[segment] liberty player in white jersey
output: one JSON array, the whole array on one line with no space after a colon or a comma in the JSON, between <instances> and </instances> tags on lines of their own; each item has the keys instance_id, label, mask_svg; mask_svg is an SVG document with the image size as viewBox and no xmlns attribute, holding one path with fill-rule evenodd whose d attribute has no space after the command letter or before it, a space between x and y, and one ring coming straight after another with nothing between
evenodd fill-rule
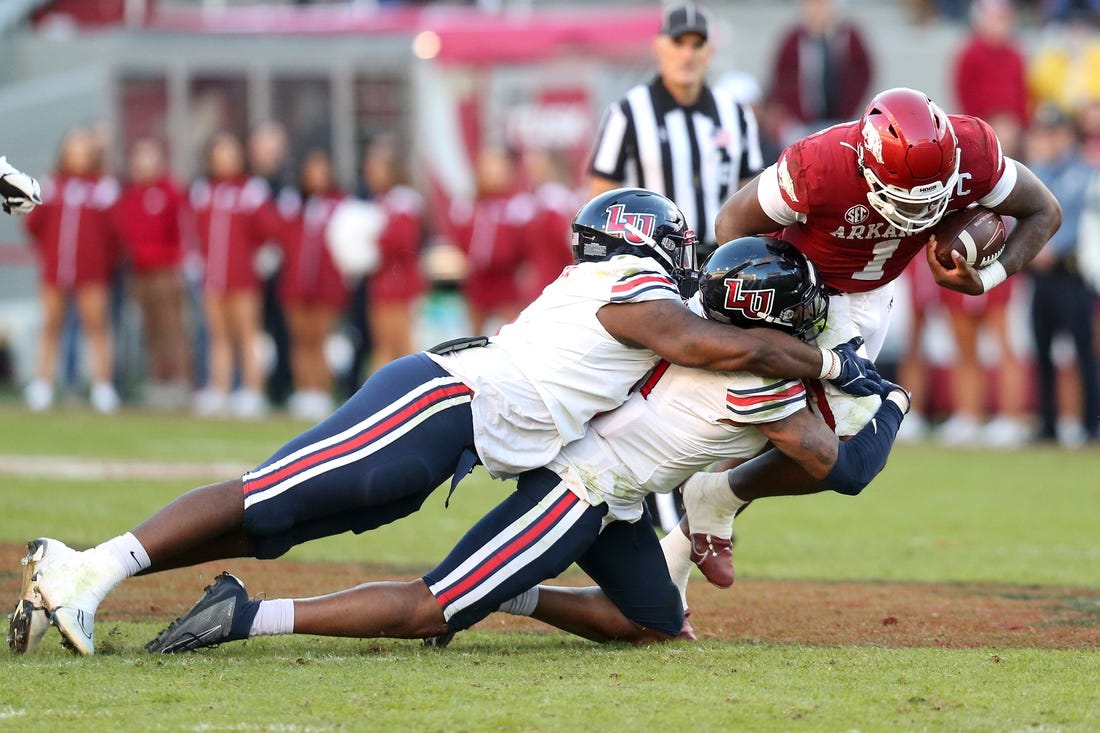
<instances>
[{"instance_id":1,"label":"liberty player in white jersey","mask_svg":"<svg viewBox=\"0 0 1100 733\"><path fill-rule=\"evenodd\" d=\"M828 486L847 493L857 492L882 468L908 402L904 391L888 383L879 386L890 394L874 418L877 423L843 446L828 426L806 408L806 391L799 380L766 378L744 373L703 373L662 362L622 407L592 420L583 438L566 446L548 468L522 473L516 492L480 521L439 566L424 576L423 582L367 584L333 595L303 600L250 601L241 581L227 574L219 576L196 606L146 647L153 652L174 652L270 633L303 633L359 637L415 637L464 629L496 609L528 614L592 639L658 640L677 636L685 626L681 598L670 578L650 522L641 520L644 496L651 491L671 491L690 474L720 457L755 455L769 439ZM694 302L698 313L744 324L765 324L809 338L824 320L828 304L809 264L792 246L766 238L751 238L723 245L711 260L736 265L725 270L719 296ZM562 571L575 561L598 583L597 589L539 588L535 584Z\"/></svg>"},{"instance_id":2,"label":"liberty player in white jersey","mask_svg":"<svg viewBox=\"0 0 1100 733\"><path fill-rule=\"evenodd\" d=\"M33 649L41 636L31 633L37 609L44 607L72 650L86 655L94 652L93 619L98 604L115 584L135 573L236 556L272 558L305 541L346 531L363 532L416 511L435 488L454 475L456 483L481 458L495 475L506 476L543 465L599 411L615 408L659 357L708 369L750 369L771 374L833 377L859 392L877 389L872 366L856 357L854 345L823 351L779 333L735 330L695 316L680 301L677 283L694 263L692 234L674 203L641 189L605 193L582 208L573 223L579 264L569 269L511 326L493 340L464 340L395 361L377 372L336 413L285 445L260 466L242 477L189 491L130 532L82 554L45 537L28 543L22 594L12 617L9 645L18 652Z\"/></svg>"}]
</instances>

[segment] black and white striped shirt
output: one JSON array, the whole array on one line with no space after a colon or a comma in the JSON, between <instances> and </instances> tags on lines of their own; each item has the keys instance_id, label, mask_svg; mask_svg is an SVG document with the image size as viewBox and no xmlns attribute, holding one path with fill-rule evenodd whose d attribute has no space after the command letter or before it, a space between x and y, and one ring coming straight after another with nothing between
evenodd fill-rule
<instances>
[{"instance_id":1,"label":"black and white striped shirt","mask_svg":"<svg viewBox=\"0 0 1100 733\"><path fill-rule=\"evenodd\" d=\"M652 82L634 87L608 108L599 131L590 169L592 174L619 182L624 186L645 188L668 196L678 205L699 238L701 258L715 248L714 220L722 204L738 187L740 181L755 176L764 167L757 124L751 109L739 103L726 91L705 86L695 104L684 108L675 101L657 76Z\"/></svg>"}]
</instances>

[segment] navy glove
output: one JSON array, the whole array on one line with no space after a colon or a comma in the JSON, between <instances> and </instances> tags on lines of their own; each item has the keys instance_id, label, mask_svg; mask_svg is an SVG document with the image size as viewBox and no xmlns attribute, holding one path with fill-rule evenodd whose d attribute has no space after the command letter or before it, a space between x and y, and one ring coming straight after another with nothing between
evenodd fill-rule
<instances>
[{"instance_id":1,"label":"navy glove","mask_svg":"<svg viewBox=\"0 0 1100 733\"><path fill-rule=\"evenodd\" d=\"M856 352L864 343L862 337L856 337L831 349L838 356L840 363L839 375L827 380L846 393L858 397L874 395L884 395L882 381L872 361L859 356Z\"/></svg>"},{"instance_id":2,"label":"navy glove","mask_svg":"<svg viewBox=\"0 0 1100 733\"><path fill-rule=\"evenodd\" d=\"M909 412L911 405L911 396L910 392L900 385L885 379L880 379L881 396L885 402L888 399L896 404L901 411L903 416ZM897 393L891 397L892 391Z\"/></svg>"}]
</instances>

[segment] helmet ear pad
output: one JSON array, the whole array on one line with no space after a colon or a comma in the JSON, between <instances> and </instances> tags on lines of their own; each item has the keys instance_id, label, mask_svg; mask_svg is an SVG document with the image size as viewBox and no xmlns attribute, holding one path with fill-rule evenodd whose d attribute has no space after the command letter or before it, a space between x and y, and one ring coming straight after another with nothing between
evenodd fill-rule
<instances>
[{"instance_id":1,"label":"helmet ear pad","mask_svg":"<svg viewBox=\"0 0 1100 733\"><path fill-rule=\"evenodd\" d=\"M707 317L720 322L746 328L771 327L807 340L814 338L824 327L828 309L828 301L815 268L793 245L774 237L742 237L724 244L715 250L700 270L699 279L700 302Z\"/></svg>"},{"instance_id":2,"label":"helmet ear pad","mask_svg":"<svg viewBox=\"0 0 1100 733\"><path fill-rule=\"evenodd\" d=\"M616 255L627 254L655 259L669 275L678 280L695 275L695 235L687 225L685 216L669 198L644 189L632 188L620 188L600 194L583 206L574 219L572 226L573 238L572 245L574 257L577 261L602 261Z\"/></svg>"}]
</instances>

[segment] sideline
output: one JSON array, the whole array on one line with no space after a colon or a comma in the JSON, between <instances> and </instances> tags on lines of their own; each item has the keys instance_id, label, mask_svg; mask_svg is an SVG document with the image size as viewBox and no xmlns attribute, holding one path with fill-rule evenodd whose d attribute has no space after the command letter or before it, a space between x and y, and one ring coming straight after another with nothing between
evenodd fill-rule
<instances>
[{"instance_id":1,"label":"sideline","mask_svg":"<svg viewBox=\"0 0 1100 733\"><path fill-rule=\"evenodd\" d=\"M121 480L219 480L241 475L254 467L246 464L226 461L214 462L183 462L98 459L63 456L35 456L0 454L0 475L34 478L47 478L76 481Z\"/></svg>"}]
</instances>

